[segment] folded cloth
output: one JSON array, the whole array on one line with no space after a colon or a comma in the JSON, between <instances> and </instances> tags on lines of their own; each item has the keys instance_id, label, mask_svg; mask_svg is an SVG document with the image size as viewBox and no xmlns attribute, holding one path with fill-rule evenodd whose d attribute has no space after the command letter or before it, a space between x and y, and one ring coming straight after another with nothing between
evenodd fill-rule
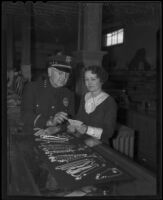
<instances>
[{"instance_id":1,"label":"folded cloth","mask_svg":"<svg viewBox=\"0 0 163 200\"><path fill-rule=\"evenodd\" d=\"M71 124L69 125L75 126L79 126L83 124L84 123L78 120L67 119L69 120L67 121Z\"/></svg>"}]
</instances>

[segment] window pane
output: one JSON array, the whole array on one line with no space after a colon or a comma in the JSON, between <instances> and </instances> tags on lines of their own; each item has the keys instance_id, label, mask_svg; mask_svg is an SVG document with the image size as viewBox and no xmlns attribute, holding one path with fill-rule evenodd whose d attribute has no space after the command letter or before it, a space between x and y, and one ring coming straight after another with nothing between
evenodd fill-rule
<instances>
[{"instance_id":1,"label":"window pane","mask_svg":"<svg viewBox=\"0 0 163 200\"><path fill-rule=\"evenodd\" d=\"M111 41L111 34L107 34L107 44L105 45L110 46L112 44Z\"/></svg>"},{"instance_id":2,"label":"window pane","mask_svg":"<svg viewBox=\"0 0 163 200\"><path fill-rule=\"evenodd\" d=\"M118 43L123 43L123 29L121 29L118 34Z\"/></svg>"},{"instance_id":3,"label":"window pane","mask_svg":"<svg viewBox=\"0 0 163 200\"><path fill-rule=\"evenodd\" d=\"M115 32L112 36L112 45L117 44L117 34Z\"/></svg>"}]
</instances>

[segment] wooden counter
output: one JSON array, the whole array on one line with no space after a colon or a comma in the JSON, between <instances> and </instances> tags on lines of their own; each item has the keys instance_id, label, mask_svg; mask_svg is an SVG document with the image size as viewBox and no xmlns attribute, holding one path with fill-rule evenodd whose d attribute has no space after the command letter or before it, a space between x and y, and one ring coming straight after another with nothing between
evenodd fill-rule
<instances>
[{"instance_id":1,"label":"wooden counter","mask_svg":"<svg viewBox=\"0 0 163 200\"><path fill-rule=\"evenodd\" d=\"M83 192L83 187L78 189L76 193L76 190L66 191L63 187L63 191L58 191L57 189L54 191L46 191L42 189L47 179L47 171L46 166L48 166L48 170L50 170L50 173L53 178L53 187L57 182L57 178L54 172L54 168L51 163L47 165L44 161L46 160L45 155L41 156L35 152L35 147L32 151L33 140L28 141L28 136L23 137L23 133L17 132L19 125L15 126L15 121L14 123L10 117L10 126L8 130L8 160L9 164L8 191L8 195L15 196L13 195L34 196L73 196L74 192L78 196L127 196L143 196L145 195L150 196L157 195L157 183L156 175L152 173L132 160L118 153L111 148L106 145L102 144L98 144L98 145L90 148L94 151L98 153L114 165L120 168L127 176L125 177L132 177L127 180L116 181L106 182L106 184L103 184L102 189L100 187L95 190L91 190L88 192ZM80 138L84 143L88 136ZM25 155L26 150L30 152ZM14 125L16 129L13 129Z\"/></svg>"},{"instance_id":2,"label":"wooden counter","mask_svg":"<svg viewBox=\"0 0 163 200\"><path fill-rule=\"evenodd\" d=\"M117 163L117 165L123 166L123 168L127 170L128 173L132 174L135 178L135 179L133 182L121 184L117 184L116 187L116 195L121 195L119 196L127 195L131 196L140 195L156 195L157 188L156 187L157 183L156 179L156 175L152 173L132 160L121 154L119 154L112 149L103 145L99 145L101 146L96 147L99 151L103 152L103 155L107 155L107 157Z\"/></svg>"},{"instance_id":3,"label":"wooden counter","mask_svg":"<svg viewBox=\"0 0 163 200\"><path fill-rule=\"evenodd\" d=\"M122 179L121 181L110 182L109 186L107 181L107 185L103 184L104 190L108 189L108 185L111 190L108 195L111 196L120 196L127 195L131 196L140 195L148 195L148 196L157 194L156 181L156 176L149 171L124 156L119 154L112 149L104 145L101 144L91 148L114 164L122 169L128 175L126 176L131 176L131 180L126 181ZM31 162L23 152L23 148L27 147L19 141L12 145L10 156L11 173L10 177L9 192L10 195L25 195L39 196L44 194L44 191L40 191L40 188L38 184L42 184L40 183L41 181L43 185L43 179L45 179L43 175L41 175L41 178L39 182L36 179L32 169L30 166ZM59 193L51 192L45 193L45 195L52 196L64 196L72 192L72 188L70 191L60 191ZM52 175L55 178L54 168L51 163L48 167ZM89 196L98 196L103 194L97 190L98 191L89 194ZM36 165L35 166L35 172L40 170L40 166L37 167L36 161L31 165ZM44 163L44 157L41 156L41 159ZM40 171L40 174L45 174L43 173ZM76 191L77 187L73 190ZM80 192L80 187L78 189ZM57 182L57 178L55 181ZM86 193L83 195L87 195Z\"/></svg>"}]
</instances>

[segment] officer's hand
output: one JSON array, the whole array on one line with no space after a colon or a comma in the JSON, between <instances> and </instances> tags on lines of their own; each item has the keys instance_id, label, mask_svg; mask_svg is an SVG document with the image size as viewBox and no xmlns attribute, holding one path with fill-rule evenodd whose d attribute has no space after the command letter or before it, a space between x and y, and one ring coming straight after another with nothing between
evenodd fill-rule
<instances>
[{"instance_id":1,"label":"officer's hand","mask_svg":"<svg viewBox=\"0 0 163 200\"><path fill-rule=\"evenodd\" d=\"M75 131L75 127L72 125L68 125L67 127L67 131L71 133L74 133Z\"/></svg>"},{"instance_id":2,"label":"officer's hand","mask_svg":"<svg viewBox=\"0 0 163 200\"><path fill-rule=\"evenodd\" d=\"M85 134L87 130L87 126L85 124L81 124L83 125L77 126L75 127L77 131L81 134Z\"/></svg>"},{"instance_id":3,"label":"officer's hand","mask_svg":"<svg viewBox=\"0 0 163 200\"><path fill-rule=\"evenodd\" d=\"M53 119L53 124L58 125L56 124L61 124L63 121L69 119L67 117L67 113L63 112L58 112L60 113L57 113Z\"/></svg>"}]
</instances>

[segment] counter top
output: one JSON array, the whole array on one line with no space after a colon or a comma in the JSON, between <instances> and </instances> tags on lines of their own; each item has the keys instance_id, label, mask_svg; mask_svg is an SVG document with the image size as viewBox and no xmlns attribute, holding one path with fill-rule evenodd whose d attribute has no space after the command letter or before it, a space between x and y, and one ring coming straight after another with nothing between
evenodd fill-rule
<instances>
[{"instance_id":1,"label":"counter top","mask_svg":"<svg viewBox=\"0 0 163 200\"><path fill-rule=\"evenodd\" d=\"M81 145L87 146L85 153L88 154L90 153L96 155L98 165L104 161L108 168L116 168L122 172L122 175L104 180L98 184L94 178L95 175L97 175L97 171L90 173L90 176L83 177L81 182L79 181L74 181L74 178L66 174L62 171L56 171L55 168L59 163L50 162L47 155L39 146L44 144L46 149L48 144L50 145L50 140L46 142L41 140L35 141L36 137L33 135L28 136L19 131L18 130L20 125L17 122L16 129L10 128L15 125L15 123L11 123L13 120L10 114L9 133L8 131L10 141L9 144L11 148L8 148L11 168L11 174L10 195L18 195L50 196L70 196L76 194L83 196L97 196L114 195L112 196L121 195L156 195L156 175L147 170L136 163L132 160L120 154L107 145L103 144L95 139L93 147L88 141L93 138L86 136L82 136L75 133L75 137L69 145L78 146L77 151ZM84 188L89 185L91 189L83 193L83 186ZM62 135L68 137L69 134L65 132ZM20 171L22 179L18 176ZM33 192L29 194L29 188ZM51 179L48 178L50 173ZM27 187L29 183L31 187ZM76 190L81 192L76 193ZM103 160L98 161L99 158ZM16 185L16 189L14 185Z\"/></svg>"},{"instance_id":2,"label":"counter top","mask_svg":"<svg viewBox=\"0 0 163 200\"><path fill-rule=\"evenodd\" d=\"M81 188L88 186L93 186L96 191L92 192L89 191L89 196L98 196L103 194L102 191L107 191L109 187L109 195L126 195L127 193L130 195L140 195L146 193L145 195L152 195L156 194L156 179L155 175L148 171L143 168L131 160L119 154L115 151L106 145L99 143L95 142L96 146L86 148L85 153L91 153L98 155L101 163L104 161L105 165L106 163L110 169L115 168L122 173L122 175L97 182L94 178L94 176L97 172L92 173L88 176L81 178L84 180L78 181L74 181L74 178L69 175L65 175L65 173L61 171L56 171L55 167L62 164L53 163L49 161L47 155L37 148L36 142L39 146L41 143L35 141L33 137L29 136L24 136L24 140L20 135L18 136L14 134L11 140L14 147L15 154L22 159L25 166L24 167L30 174L30 180L33 176L32 186L35 182L35 188L39 188L34 190L36 195L61 195L65 196L71 193L74 194L73 190L74 191L79 190L81 193ZM55 189L54 191L45 190L45 184L47 187L47 178L49 171L54 180L49 180ZM90 137L78 137L74 145L81 143L79 141L86 143ZM12 156L11 164L15 170L19 171L20 166L19 166ZM40 173L41 179L38 178ZM147 187L151 189L147 191ZM19 182L18 177L16 181ZM55 184L58 186L55 188ZM49 142L46 144L50 144Z\"/></svg>"}]
</instances>

